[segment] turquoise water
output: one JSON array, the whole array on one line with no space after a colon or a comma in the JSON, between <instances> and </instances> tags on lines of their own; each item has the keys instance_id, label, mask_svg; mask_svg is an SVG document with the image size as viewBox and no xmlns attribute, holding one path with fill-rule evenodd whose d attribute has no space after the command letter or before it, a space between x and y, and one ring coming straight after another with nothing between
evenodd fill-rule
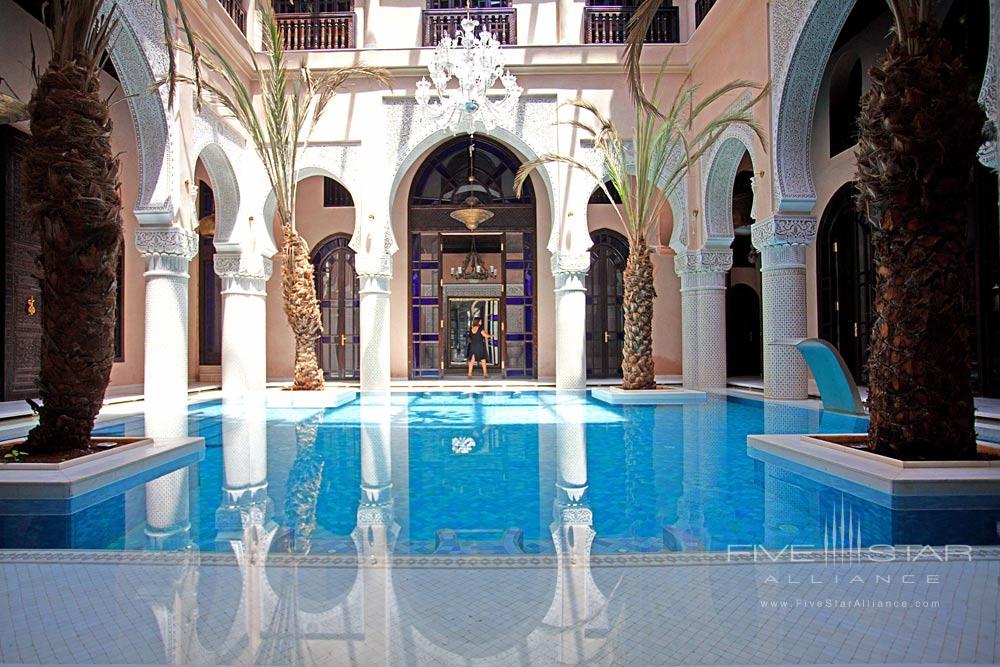
<instances>
[{"instance_id":1,"label":"turquoise water","mask_svg":"<svg viewBox=\"0 0 1000 667\"><path fill-rule=\"evenodd\" d=\"M613 407L588 398L567 398L551 392L396 392L382 405L355 401L339 408L243 410L212 402L189 406L188 432L206 438L204 458L181 467L121 481L82 500L70 514L38 501L5 502L0 509L0 548L171 549L229 550L252 529L270 538L271 549L353 554L371 522L389 527L390 549L397 554L553 553L553 532L571 520L594 528L592 552L713 551L763 546L822 545L832 526L844 520L858 529L861 544L999 544L1000 497L949 497L896 499L783 461L747 452L746 435L758 433L855 432L865 430L864 420L734 397L710 396L707 403L687 406ZM142 417L100 430L104 434L141 433Z\"/></svg>"}]
</instances>

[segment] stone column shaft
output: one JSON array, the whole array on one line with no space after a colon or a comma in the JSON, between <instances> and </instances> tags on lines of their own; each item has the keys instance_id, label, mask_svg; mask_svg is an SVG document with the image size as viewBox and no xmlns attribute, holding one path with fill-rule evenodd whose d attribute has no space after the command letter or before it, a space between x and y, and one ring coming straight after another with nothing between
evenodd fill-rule
<instances>
[{"instance_id":1,"label":"stone column shaft","mask_svg":"<svg viewBox=\"0 0 1000 667\"><path fill-rule=\"evenodd\" d=\"M558 390L582 390L586 389L587 373L586 346L586 278L590 263L590 252L569 254L563 252L552 257L552 267L555 283L556 330L556 386Z\"/></svg>"},{"instance_id":2,"label":"stone column shaft","mask_svg":"<svg viewBox=\"0 0 1000 667\"><path fill-rule=\"evenodd\" d=\"M220 253L215 256L215 271L222 279L223 320L222 329L222 390L227 397L243 396L264 391L266 382L266 283L272 272L271 259L242 257L238 254Z\"/></svg>"},{"instance_id":3,"label":"stone column shaft","mask_svg":"<svg viewBox=\"0 0 1000 667\"><path fill-rule=\"evenodd\" d=\"M675 258L675 269L681 278L682 316L683 381L685 387L708 388L724 388L727 384L725 307L726 275L732 264L732 252L727 249L713 249L685 253Z\"/></svg>"},{"instance_id":4,"label":"stone column shaft","mask_svg":"<svg viewBox=\"0 0 1000 667\"><path fill-rule=\"evenodd\" d=\"M752 228L752 244L761 252L762 270L763 334L764 360L764 393L766 398L793 399L805 399L808 395L808 375L806 362L795 347L779 343L784 339L803 338L807 336L806 261L806 248L816 239L817 223L815 218L777 215L769 219L755 223Z\"/></svg>"},{"instance_id":5,"label":"stone column shaft","mask_svg":"<svg viewBox=\"0 0 1000 667\"><path fill-rule=\"evenodd\" d=\"M188 263L197 254L198 238L194 232L174 227L140 228L135 232L135 244L146 261L145 282L145 322L144 389L146 405L156 409L146 413L146 435L161 436L186 436L186 412L188 381Z\"/></svg>"},{"instance_id":6,"label":"stone column shaft","mask_svg":"<svg viewBox=\"0 0 1000 667\"><path fill-rule=\"evenodd\" d=\"M367 255L357 254L355 264L360 283L359 291L360 301L360 385L362 391L389 391L391 382L390 345L390 282L392 273L391 254Z\"/></svg>"}]
</instances>

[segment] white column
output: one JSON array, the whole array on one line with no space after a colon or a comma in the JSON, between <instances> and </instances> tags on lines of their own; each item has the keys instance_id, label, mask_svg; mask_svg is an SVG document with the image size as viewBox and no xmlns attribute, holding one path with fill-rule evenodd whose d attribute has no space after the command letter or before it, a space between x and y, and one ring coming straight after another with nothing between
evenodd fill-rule
<instances>
[{"instance_id":1,"label":"white column","mask_svg":"<svg viewBox=\"0 0 1000 667\"><path fill-rule=\"evenodd\" d=\"M587 378L586 353L586 278L590 263L590 253L582 253L559 253L552 256L552 269L555 281L556 339L556 386L558 390L585 390Z\"/></svg>"},{"instance_id":2,"label":"white column","mask_svg":"<svg viewBox=\"0 0 1000 667\"><path fill-rule=\"evenodd\" d=\"M684 387L711 388L724 388L727 382L726 363L725 295L726 285L726 275L732 264L732 252L728 249L712 249L684 253L675 257L675 270L681 278L683 379Z\"/></svg>"},{"instance_id":3,"label":"white column","mask_svg":"<svg viewBox=\"0 0 1000 667\"><path fill-rule=\"evenodd\" d=\"M266 283L272 272L272 260L263 257L251 258L242 257L238 254L216 253L214 260L216 273L222 278L223 319L222 328L222 390L227 397L237 397L263 392L266 382Z\"/></svg>"},{"instance_id":4,"label":"white column","mask_svg":"<svg viewBox=\"0 0 1000 667\"><path fill-rule=\"evenodd\" d=\"M186 435L186 428L178 421L186 414L188 379L188 264L197 252L198 238L195 232L175 227L153 229L140 227L135 234L136 247L145 259L145 331L144 388L146 404L156 408L156 412L170 419L170 423L158 424L153 414L147 414L147 435L161 436Z\"/></svg>"},{"instance_id":5,"label":"white column","mask_svg":"<svg viewBox=\"0 0 1000 667\"><path fill-rule=\"evenodd\" d=\"M817 223L815 218L778 215L752 225L752 244L761 252L762 264L764 379L764 394L766 398L807 399L807 367L799 351L793 346L782 344L783 340L807 337L806 249L816 239Z\"/></svg>"},{"instance_id":6,"label":"white column","mask_svg":"<svg viewBox=\"0 0 1000 667\"><path fill-rule=\"evenodd\" d=\"M360 284L360 383L362 391L389 391L391 376L390 353L390 282L392 273L391 256L387 254L373 255L364 255L360 254L356 256L355 264Z\"/></svg>"},{"instance_id":7,"label":"white column","mask_svg":"<svg viewBox=\"0 0 1000 667\"><path fill-rule=\"evenodd\" d=\"M394 520L393 507L391 445L391 424L392 414L391 395L387 392L371 392L361 396L361 499L357 512L357 525L354 537L360 547L362 556L370 563L386 559L390 553L392 540L398 530Z\"/></svg>"}]
</instances>

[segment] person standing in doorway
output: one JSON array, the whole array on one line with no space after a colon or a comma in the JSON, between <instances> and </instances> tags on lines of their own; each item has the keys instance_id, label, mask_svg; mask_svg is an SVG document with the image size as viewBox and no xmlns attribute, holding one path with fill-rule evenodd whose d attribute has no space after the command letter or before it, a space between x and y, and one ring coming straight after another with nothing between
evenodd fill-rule
<instances>
[{"instance_id":1,"label":"person standing in doorway","mask_svg":"<svg viewBox=\"0 0 1000 667\"><path fill-rule=\"evenodd\" d=\"M484 378L488 377L487 365L488 361L486 342L492 337L484 331L483 322L482 317L475 317L472 322L469 332L469 340L467 349L468 371L468 379L472 378L473 369L477 359L481 366Z\"/></svg>"}]
</instances>

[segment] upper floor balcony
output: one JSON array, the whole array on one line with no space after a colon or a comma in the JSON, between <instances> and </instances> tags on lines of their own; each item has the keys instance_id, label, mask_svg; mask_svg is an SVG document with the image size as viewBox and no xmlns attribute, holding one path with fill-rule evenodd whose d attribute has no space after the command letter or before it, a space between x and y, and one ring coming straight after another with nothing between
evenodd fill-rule
<instances>
[{"instance_id":1,"label":"upper floor balcony","mask_svg":"<svg viewBox=\"0 0 1000 667\"><path fill-rule=\"evenodd\" d=\"M716 3L716 0L695 0L695 20L696 26L700 25L708 13Z\"/></svg>"},{"instance_id":2,"label":"upper floor balcony","mask_svg":"<svg viewBox=\"0 0 1000 667\"><path fill-rule=\"evenodd\" d=\"M244 7L243 0L218 0L226 12L233 20L239 29L245 34L247 30L246 20L247 16L246 11Z\"/></svg>"},{"instance_id":3,"label":"upper floor balcony","mask_svg":"<svg viewBox=\"0 0 1000 667\"><path fill-rule=\"evenodd\" d=\"M516 32L516 9L510 5L510 0L475 0L468 10L463 0L428 0L427 9L423 10L422 46L435 46L445 35L453 35L460 30L461 21L468 15L479 23L477 31L491 33L501 45L517 45Z\"/></svg>"},{"instance_id":4,"label":"upper floor balcony","mask_svg":"<svg viewBox=\"0 0 1000 667\"><path fill-rule=\"evenodd\" d=\"M277 23L286 50L316 50L355 49L356 19L352 0L315 0L311 2L295 2L291 0L274 0L273 4Z\"/></svg>"},{"instance_id":5,"label":"upper floor balcony","mask_svg":"<svg viewBox=\"0 0 1000 667\"><path fill-rule=\"evenodd\" d=\"M636 5L607 4L605 0L588 0L584 15L584 43L589 44L623 44L627 38L629 23L636 10ZM673 6L662 6L658 11L645 39L645 43L676 43L680 41L680 24L678 7Z\"/></svg>"}]
</instances>

